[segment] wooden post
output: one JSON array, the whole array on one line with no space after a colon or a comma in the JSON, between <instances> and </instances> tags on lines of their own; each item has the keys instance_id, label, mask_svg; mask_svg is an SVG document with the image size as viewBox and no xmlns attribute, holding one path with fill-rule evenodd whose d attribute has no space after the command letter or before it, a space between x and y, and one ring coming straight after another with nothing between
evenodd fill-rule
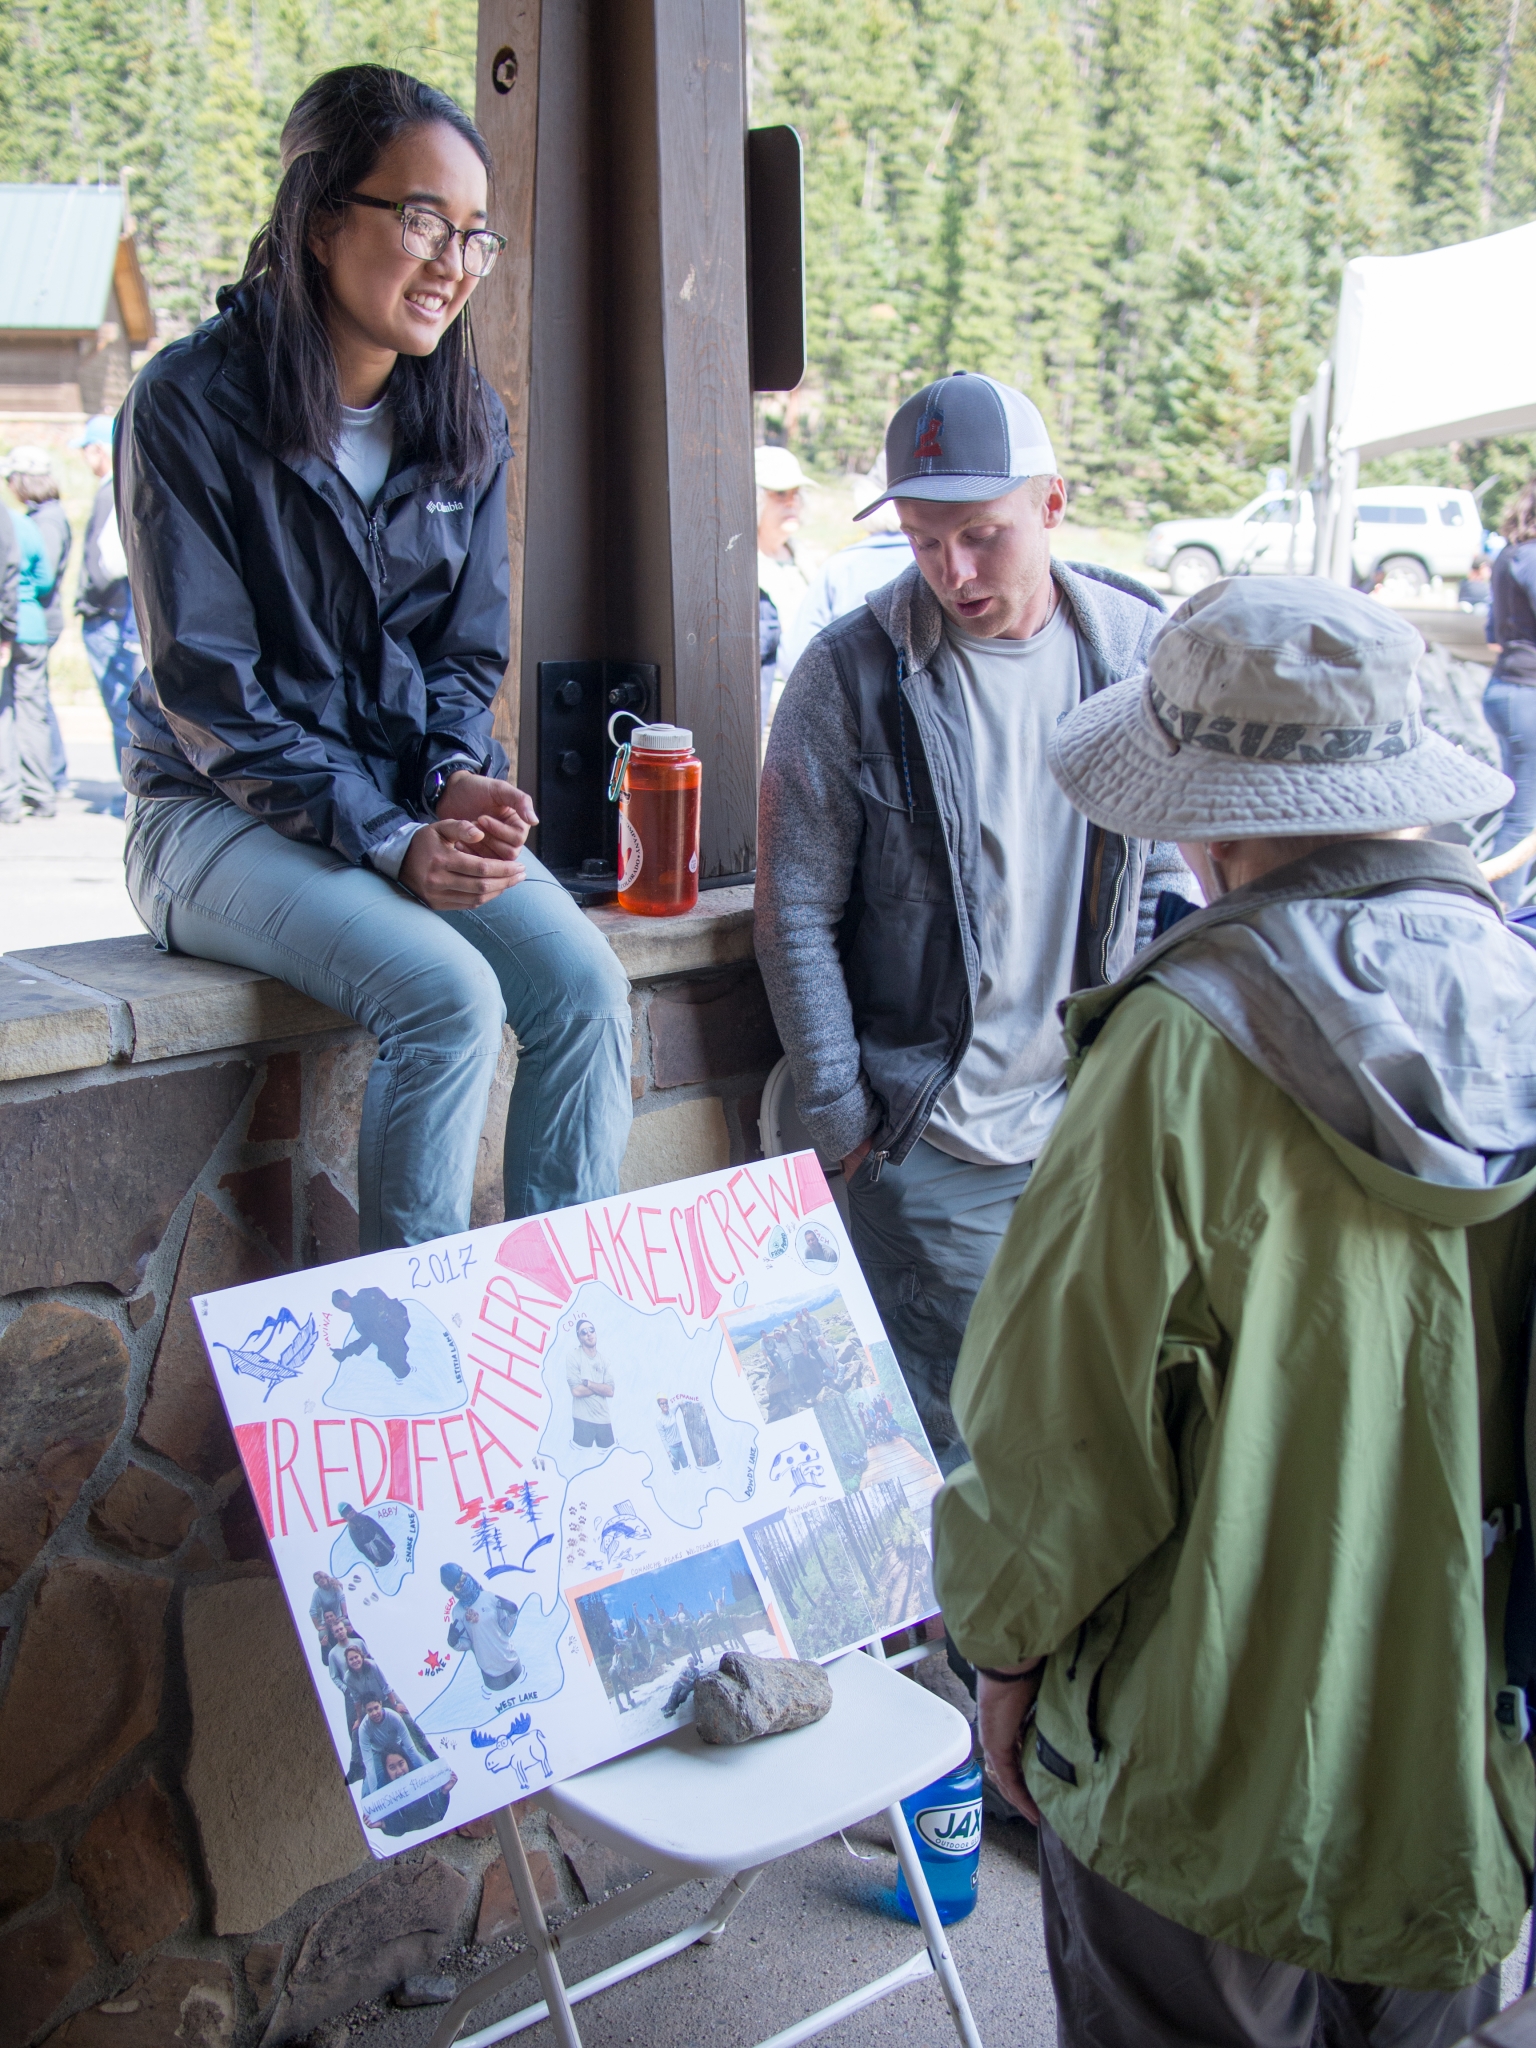
<instances>
[{"instance_id":1,"label":"wooden post","mask_svg":"<svg viewBox=\"0 0 1536 2048\"><path fill-rule=\"evenodd\" d=\"M675 718L693 728L706 773L700 869L705 876L742 873L755 867L759 710L755 493L747 295L745 35L741 0L655 0L656 118L660 158L660 269L674 635Z\"/></svg>"},{"instance_id":2,"label":"wooden post","mask_svg":"<svg viewBox=\"0 0 1536 2048\"><path fill-rule=\"evenodd\" d=\"M480 366L506 406L514 457L508 476L508 530L511 576L511 657L495 709L495 730L515 765L519 754L521 650L527 495L528 406L534 242L533 225L537 143L541 0L481 0L478 19L475 120L497 163L490 223L506 236L509 244L489 278L477 288L472 304Z\"/></svg>"},{"instance_id":3,"label":"wooden post","mask_svg":"<svg viewBox=\"0 0 1536 2048\"><path fill-rule=\"evenodd\" d=\"M755 869L758 732L757 594L746 256L744 32L743 0L564 0L545 11L540 33L526 396L527 448L522 568L520 777L534 786L538 662L604 656L659 665L664 714L692 727L705 770L701 836L701 881ZM521 11L507 0L481 0L481 69L498 36L486 26ZM517 148L529 148L529 131L511 122Z\"/></svg>"}]
</instances>

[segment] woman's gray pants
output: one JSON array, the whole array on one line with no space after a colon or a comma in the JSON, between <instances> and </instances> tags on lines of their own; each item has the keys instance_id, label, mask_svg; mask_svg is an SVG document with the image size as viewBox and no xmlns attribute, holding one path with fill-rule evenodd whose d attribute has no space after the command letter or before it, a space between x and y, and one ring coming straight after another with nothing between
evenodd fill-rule
<instances>
[{"instance_id":1,"label":"woman's gray pants","mask_svg":"<svg viewBox=\"0 0 1536 2048\"><path fill-rule=\"evenodd\" d=\"M365 1251L416 1244L467 1229L482 1126L508 1022L520 1049L504 1145L505 1214L514 1218L615 1194L631 1124L629 984L608 946L571 898L531 854L522 855L527 878L476 911L432 911L378 873L348 863L324 848L288 839L221 798L130 802L126 878L134 905L159 942L171 950L257 969L291 985L357 1022L380 1041L364 1096L358 1154L361 1248Z\"/></svg>"},{"instance_id":2,"label":"woman's gray pants","mask_svg":"<svg viewBox=\"0 0 1536 2048\"><path fill-rule=\"evenodd\" d=\"M48 645L13 643L11 656L0 679L0 821L18 819L24 802L44 811L52 811L56 798L53 777L52 741L49 724Z\"/></svg>"}]
</instances>

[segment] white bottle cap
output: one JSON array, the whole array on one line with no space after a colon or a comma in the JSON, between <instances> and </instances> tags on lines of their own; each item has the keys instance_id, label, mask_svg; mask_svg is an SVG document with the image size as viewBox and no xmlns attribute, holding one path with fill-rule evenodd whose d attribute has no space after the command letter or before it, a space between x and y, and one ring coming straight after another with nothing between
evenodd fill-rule
<instances>
[{"instance_id":1,"label":"white bottle cap","mask_svg":"<svg viewBox=\"0 0 1536 2048\"><path fill-rule=\"evenodd\" d=\"M636 726L628 736L633 749L650 752L690 751L692 747L692 730L669 724L655 724Z\"/></svg>"}]
</instances>

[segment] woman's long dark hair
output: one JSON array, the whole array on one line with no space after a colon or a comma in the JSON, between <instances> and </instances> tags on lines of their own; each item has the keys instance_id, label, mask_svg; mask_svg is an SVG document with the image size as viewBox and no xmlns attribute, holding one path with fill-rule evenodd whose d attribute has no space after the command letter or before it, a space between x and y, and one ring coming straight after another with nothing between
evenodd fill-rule
<instances>
[{"instance_id":1,"label":"woman's long dark hair","mask_svg":"<svg viewBox=\"0 0 1536 2048\"><path fill-rule=\"evenodd\" d=\"M467 140L491 175L491 151L473 123L448 95L402 72L373 64L335 69L316 79L295 102L281 134L280 153L283 176L269 217L252 241L242 278L217 294L218 309L230 319L252 322L265 355L268 375L268 434L279 451L332 460L341 429L340 401L333 348L325 324L327 275L309 247L311 233L341 219L346 196L369 176L387 147L413 128L442 122ZM489 470L494 445L482 396L467 303L428 357L399 356L388 389L401 446L435 476L466 486Z\"/></svg>"},{"instance_id":2,"label":"woman's long dark hair","mask_svg":"<svg viewBox=\"0 0 1536 2048\"><path fill-rule=\"evenodd\" d=\"M1500 532L1513 545L1536 538L1536 480L1532 480L1516 496L1501 523Z\"/></svg>"}]
</instances>

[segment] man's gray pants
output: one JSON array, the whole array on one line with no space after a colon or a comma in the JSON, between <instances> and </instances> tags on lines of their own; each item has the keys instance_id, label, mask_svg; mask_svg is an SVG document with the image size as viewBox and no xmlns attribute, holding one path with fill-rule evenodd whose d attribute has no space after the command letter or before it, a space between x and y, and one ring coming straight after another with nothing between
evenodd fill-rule
<instances>
[{"instance_id":1,"label":"man's gray pants","mask_svg":"<svg viewBox=\"0 0 1536 2048\"><path fill-rule=\"evenodd\" d=\"M851 1241L922 1423L945 1474L967 1460L950 1404L951 1383L970 1310L1031 1171L1032 1165L979 1165L959 1160L920 1139L899 1166L887 1161L876 1180L867 1159L848 1184Z\"/></svg>"},{"instance_id":2,"label":"man's gray pants","mask_svg":"<svg viewBox=\"0 0 1536 2048\"><path fill-rule=\"evenodd\" d=\"M1420 1992L1349 1983L1247 1953L1179 1927L1082 1865L1045 1823L1039 1829L1041 1887L1047 1952L1057 2006L1059 2048L1450 2048L1499 2010L1500 1976L1496 1969L1460 1992Z\"/></svg>"},{"instance_id":3,"label":"man's gray pants","mask_svg":"<svg viewBox=\"0 0 1536 2048\"><path fill-rule=\"evenodd\" d=\"M14 643L11 656L0 679L0 819L19 818L23 801L47 812L55 806L51 736L49 726L48 645Z\"/></svg>"}]
</instances>

